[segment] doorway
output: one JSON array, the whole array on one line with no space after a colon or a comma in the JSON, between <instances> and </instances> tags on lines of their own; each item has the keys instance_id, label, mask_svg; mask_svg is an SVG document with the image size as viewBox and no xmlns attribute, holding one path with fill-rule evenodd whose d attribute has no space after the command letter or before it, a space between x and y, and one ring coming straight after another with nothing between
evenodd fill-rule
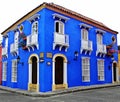
<instances>
[{"instance_id":1,"label":"doorway","mask_svg":"<svg viewBox=\"0 0 120 102\"><path fill-rule=\"evenodd\" d=\"M117 73L117 63L113 63L113 82L117 82L118 78L116 77L118 76Z\"/></svg>"},{"instance_id":2,"label":"doorway","mask_svg":"<svg viewBox=\"0 0 120 102\"><path fill-rule=\"evenodd\" d=\"M55 62L55 82L56 86L58 84L63 84L63 58L61 57L56 57Z\"/></svg>"},{"instance_id":3,"label":"doorway","mask_svg":"<svg viewBox=\"0 0 120 102\"><path fill-rule=\"evenodd\" d=\"M62 89L66 89L68 87L67 80L67 60L66 56L65 56L62 54L55 54L53 58L53 81L52 85L53 83L52 88L53 92L55 90Z\"/></svg>"},{"instance_id":4,"label":"doorway","mask_svg":"<svg viewBox=\"0 0 120 102\"><path fill-rule=\"evenodd\" d=\"M32 57L32 84L37 84L37 58L36 57Z\"/></svg>"},{"instance_id":5,"label":"doorway","mask_svg":"<svg viewBox=\"0 0 120 102\"><path fill-rule=\"evenodd\" d=\"M29 74L28 78L29 76L28 86L28 90L31 91L36 91L34 92L39 91L39 58L37 54L32 54L29 58L28 62L29 64Z\"/></svg>"}]
</instances>

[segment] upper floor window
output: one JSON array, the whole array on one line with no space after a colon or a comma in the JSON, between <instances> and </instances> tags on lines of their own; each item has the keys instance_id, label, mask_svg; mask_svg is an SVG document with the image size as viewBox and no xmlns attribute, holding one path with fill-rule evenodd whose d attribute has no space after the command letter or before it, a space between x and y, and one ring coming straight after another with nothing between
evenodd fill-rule
<instances>
[{"instance_id":1,"label":"upper floor window","mask_svg":"<svg viewBox=\"0 0 120 102\"><path fill-rule=\"evenodd\" d=\"M55 21L55 32L57 33L64 34L64 23L61 21Z\"/></svg>"},{"instance_id":2,"label":"upper floor window","mask_svg":"<svg viewBox=\"0 0 120 102\"><path fill-rule=\"evenodd\" d=\"M84 28L82 30L82 39L84 40L88 40L88 30Z\"/></svg>"},{"instance_id":3,"label":"upper floor window","mask_svg":"<svg viewBox=\"0 0 120 102\"><path fill-rule=\"evenodd\" d=\"M5 47L8 47L8 38L9 37L5 38Z\"/></svg>"},{"instance_id":4,"label":"upper floor window","mask_svg":"<svg viewBox=\"0 0 120 102\"><path fill-rule=\"evenodd\" d=\"M102 34L97 34L97 43L99 44L103 44L103 38Z\"/></svg>"},{"instance_id":5,"label":"upper floor window","mask_svg":"<svg viewBox=\"0 0 120 102\"><path fill-rule=\"evenodd\" d=\"M32 34L38 34L38 21L34 21L36 22L33 22L32 27Z\"/></svg>"},{"instance_id":6,"label":"upper floor window","mask_svg":"<svg viewBox=\"0 0 120 102\"><path fill-rule=\"evenodd\" d=\"M19 32L17 32L19 31L15 32L14 43L15 41L15 46L18 47L18 41L19 37L18 39L19 35Z\"/></svg>"}]
</instances>

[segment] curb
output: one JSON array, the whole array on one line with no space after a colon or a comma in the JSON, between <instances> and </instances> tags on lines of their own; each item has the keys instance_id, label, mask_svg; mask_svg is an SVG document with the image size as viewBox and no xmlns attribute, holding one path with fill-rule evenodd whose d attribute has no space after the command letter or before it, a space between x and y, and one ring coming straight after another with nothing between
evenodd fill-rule
<instances>
[{"instance_id":1,"label":"curb","mask_svg":"<svg viewBox=\"0 0 120 102\"><path fill-rule=\"evenodd\" d=\"M1 86L0 85L0 90L9 91L7 92L17 93L23 95L35 97L49 97L57 95L65 94L69 94L70 93L82 91L89 90L98 89L102 88L106 88L120 86L120 83L114 83L116 84L111 84L97 85L87 86L83 86L75 87L63 90L59 90L51 92L44 92L46 93L38 92L31 92L23 90L10 88L9 87Z\"/></svg>"}]
</instances>

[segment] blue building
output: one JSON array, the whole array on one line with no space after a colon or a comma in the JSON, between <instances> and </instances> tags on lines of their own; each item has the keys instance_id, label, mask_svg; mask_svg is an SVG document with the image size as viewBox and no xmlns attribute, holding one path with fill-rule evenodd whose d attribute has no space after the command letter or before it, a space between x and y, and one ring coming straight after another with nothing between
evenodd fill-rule
<instances>
[{"instance_id":1,"label":"blue building","mask_svg":"<svg viewBox=\"0 0 120 102\"><path fill-rule=\"evenodd\" d=\"M117 32L109 28L102 23L89 18L70 10L61 6L51 3L44 3L34 9L16 22L4 31L2 33L3 37L2 62L2 85L8 87L14 88L18 88L22 90L26 90L42 92L46 92L61 89L66 89L71 87L82 86L94 85L112 83L118 81L118 67L117 69L118 54L116 53L117 47Z\"/></svg>"}]
</instances>

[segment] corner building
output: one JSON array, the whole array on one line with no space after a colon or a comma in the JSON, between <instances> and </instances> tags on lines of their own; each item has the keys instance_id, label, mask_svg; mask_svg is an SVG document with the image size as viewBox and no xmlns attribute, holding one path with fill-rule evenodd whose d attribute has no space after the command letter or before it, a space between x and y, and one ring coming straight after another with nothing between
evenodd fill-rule
<instances>
[{"instance_id":1,"label":"corner building","mask_svg":"<svg viewBox=\"0 0 120 102\"><path fill-rule=\"evenodd\" d=\"M61 6L51 3L44 3L34 9L5 30L2 33L3 37L2 60L2 85L8 87L14 88L18 88L22 90L27 90L41 92L45 92L52 91L60 89L66 89L72 87L93 85L111 83L118 81L118 72L119 72L117 67L118 55L116 52L117 48L117 32L109 28L102 23L89 18Z\"/></svg>"}]
</instances>

